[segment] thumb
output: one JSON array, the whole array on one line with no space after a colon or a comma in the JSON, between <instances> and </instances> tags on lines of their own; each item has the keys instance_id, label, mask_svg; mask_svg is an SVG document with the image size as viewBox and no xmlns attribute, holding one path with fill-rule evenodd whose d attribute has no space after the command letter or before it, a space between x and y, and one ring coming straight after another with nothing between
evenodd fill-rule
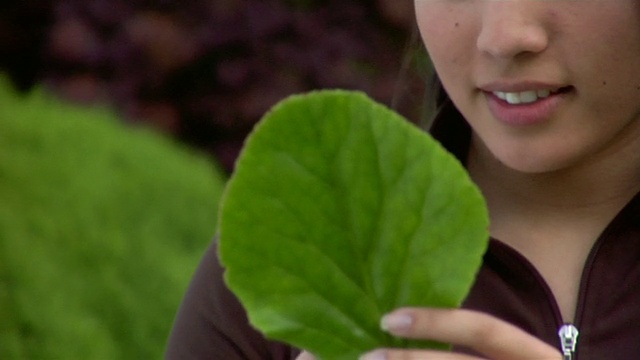
<instances>
[{"instance_id":1,"label":"thumb","mask_svg":"<svg viewBox=\"0 0 640 360\"><path fill-rule=\"evenodd\" d=\"M294 360L316 360L316 358L311 354L305 351L304 351Z\"/></svg>"}]
</instances>

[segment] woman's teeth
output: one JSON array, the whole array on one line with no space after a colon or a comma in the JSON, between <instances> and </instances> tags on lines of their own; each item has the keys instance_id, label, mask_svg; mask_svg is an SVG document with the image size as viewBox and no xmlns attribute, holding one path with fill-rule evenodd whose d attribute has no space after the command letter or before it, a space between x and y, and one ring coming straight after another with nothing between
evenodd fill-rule
<instances>
[{"instance_id":1,"label":"woman's teeth","mask_svg":"<svg viewBox=\"0 0 640 360\"><path fill-rule=\"evenodd\" d=\"M514 105L523 104L527 104L535 102L540 99L549 97L554 91L546 89L541 90L535 90L519 92L503 92L497 91L493 92L494 95L510 104Z\"/></svg>"}]
</instances>

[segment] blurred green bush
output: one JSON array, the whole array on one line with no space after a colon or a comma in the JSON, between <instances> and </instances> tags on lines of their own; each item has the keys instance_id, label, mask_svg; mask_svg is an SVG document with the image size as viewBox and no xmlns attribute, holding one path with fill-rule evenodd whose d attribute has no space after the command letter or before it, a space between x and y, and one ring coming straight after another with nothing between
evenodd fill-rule
<instances>
[{"instance_id":1,"label":"blurred green bush","mask_svg":"<svg viewBox=\"0 0 640 360\"><path fill-rule=\"evenodd\" d=\"M161 359L175 312L198 260L214 234L218 202L225 178L211 160L150 131L126 126L109 110L82 108L63 103L37 89L24 97L14 93L6 79L0 77L0 359Z\"/></svg>"}]
</instances>

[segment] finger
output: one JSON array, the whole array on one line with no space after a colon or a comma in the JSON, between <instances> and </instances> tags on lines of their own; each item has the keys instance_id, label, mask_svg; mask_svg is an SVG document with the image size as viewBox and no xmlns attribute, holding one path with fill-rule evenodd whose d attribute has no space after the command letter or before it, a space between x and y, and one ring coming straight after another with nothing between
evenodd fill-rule
<instances>
[{"instance_id":1,"label":"finger","mask_svg":"<svg viewBox=\"0 0 640 360\"><path fill-rule=\"evenodd\" d=\"M315 357L311 354L305 351L304 351L299 355L298 356L295 360L315 360Z\"/></svg>"},{"instance_id":2,"label":"finger","mask_svg":"<svg viewBox=\"0 0 640 360\"><path fill-rule=\"evenodd\" d=\"M365 354L358 359L361 360L425 360L429 359L446 360L485 360L481 358L468 355L437 351L400 350L392 349L381 349L383 350L378 350Z\"/></svg>"},{"instance_id":3,"label":"finger","mask_svg":"<svg viewBox=\"0 0 640 360\"><path fill-rule=\"evenodd\" d=\"M428 339L468 347L492 359L499 360L526 360L553 360L562 358L558 350L511 324L484 313L469 310L457 309L440 309L404 308L393 312L383 317L381 324L382 328L395 335L411 338Z\"/></svg>"}]
</instances>

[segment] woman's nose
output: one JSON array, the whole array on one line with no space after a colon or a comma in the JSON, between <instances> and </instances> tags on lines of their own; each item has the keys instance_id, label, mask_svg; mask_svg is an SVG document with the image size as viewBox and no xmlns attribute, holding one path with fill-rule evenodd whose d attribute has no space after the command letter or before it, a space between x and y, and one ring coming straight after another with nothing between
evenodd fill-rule
<instances>
[{"instance_id":1,"label":"woman's nose","mask_svg":"<svg viewBox=\"0 0 640 360\"><path fill-rule=\"evenodd\" d=\"M477 39L477 48L482 52L492 57L505 59L515 57L520 54L529 53L538 53L543 51L547 48L549 41L548 32L539 16L540 9L536 7L538 1L517 0L501 1L488 0L483 2L481 18L481 29Z\"/></svg>"}]
</instances>

